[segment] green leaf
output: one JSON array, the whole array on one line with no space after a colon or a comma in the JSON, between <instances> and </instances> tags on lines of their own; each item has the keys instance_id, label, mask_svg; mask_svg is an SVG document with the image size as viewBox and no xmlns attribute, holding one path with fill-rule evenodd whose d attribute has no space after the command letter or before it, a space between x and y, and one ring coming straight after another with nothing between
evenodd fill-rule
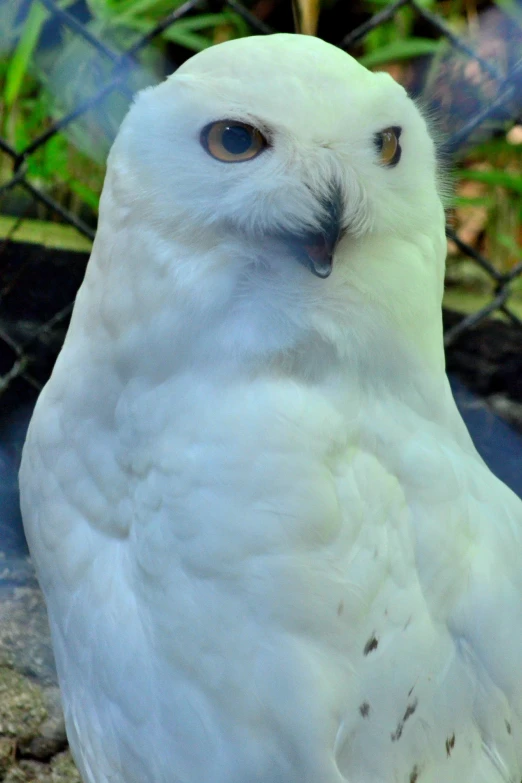
<instances>
[{"instance_id":1,"label":"green leaf","mask_svg":"<svg viewBox=\"0 0 522 783\"><path fill-rule=\"evenodd\" d=\"M102 18L107 22L121 24L126 24L136 19L141 16L145 20L155 22L175 10L184 0L88 0L90 6L99 6L98 11L92 15L98 18Z\"/></svg>"},{"instance_id":2,"label":"green leaf","mask_svg":"<svg viewBox=\"0 0 522 783\"><path fill-rule=\"evenodd\" d=\"M391 0L369 0L371 1L367 4L373 8L371 9L380 10L390 4L391 4Z\"/></svg>"},{"instance_id":3,"label":"green leaf","mask_svg":"<svg viewBox=\"0 0 522 783\"><path fill-rule=\"evenodd\" d=\"M47 174L56 174L62 171L67 171L68 158L67 153L67 142L66 138L59 134L57 134L48 140L44 146L43 151L43 165Z\"/></svg>"},{"instance_id":4,"label":"green leaf","mask_svg":"<svg viewBox=\"0 0 522 783\"><path fill-rule=\"evenodd\" d=\"M4 101L7 108L11 108L19 95L23 79L27 73L33 52L38 42L42 27L48 15L48 11L38 3L33 3L30 8L21 36L8 65L4 90Z\"/></svg>"},{"instance_id":5,"label":"green leaf","mask_svg":"<svg viewBox=\"0 0 522 783\"><path fill-rule=\"evenodd\" d=\"M201 51L213 45L213 42L211 38L179 28L177 24L166 30L163 34L164 38L193 51Z\"/></svg>"},{"instance_id":6,"label":"green leaf","mask_svg":"<svg viewBox=\"0 0 522 783\"><path fill-rule=\"evenodd\" d=\"M475 206L485 206L491 209L495 204L495 199L492 197L483 196L485 197L471 197L455 196L452 200L452 206L460 207Z\"/></svg>"},{"instance_id":7,"label":"green leaf","mask_svg":"<svg viewBox=\"0 0 522 783\"><path fill-rule=\"evenodd\" d=\"M497 235L497 239L500 244L504 247L510 251L516 256L522 259L522 249L517 243L515 239L510 235L500 232Z\"/></svg>"},{"instance_id":8,"label":"green leaf","mask_svg":"<svg viewBox=\"0 0 522 783\"><path fill-rule=\"evenodd\" d=\"M238 14L234 12L228 11L224 11L225 14L231 23L233 23L235 27L239 37L245 37L249 36L252 32L247 22Z\"/></svg>"},{"instance_id":9,"label":"green leaf","mask_svg":"<svg viewBox=\"0 0 522 783\"><path fill-rule=\"evenodd\" d=\"M171 29L174 30L184 30L191 31L211 28L223 24L230 24L231 22L229 15L222 13L218 13L214 14L202 14L180 20L173 25Z\"/></svg>"},{"instance_id":10,"label":"green leaf","mask_svg":"<svg viewBox=\"0 0 522 783\"><path fill-rule=\"evenodd\" d=\"M405 60L427 55L433 55L439 48L440 42L429 39L421 38L408 38L410 39L399 40L391 42L379 49L367 54L360 58L361 64L368 68L374 67L398 60Z\"/></svg>"},{"instance_id":11,"label":"green leaf","mask_svg":"<svg viewBox=\"0 0 522 783\"><path fill-rule=\"evenodd\" d=\"M79 196L85 204L87 204L93 211L97 211L99 206L99 200L100 196L98 192L92 189L83 182L73 177L69 177L66 181L71 190Z\"/></svg>"},{"instance_id":12,"label":"green leaf","mask_svg":"<svg viewBox=\"0 0 522 783\"><path fill-rule=\"evenodd\" d=\"M465 180L472 180L484 183L493 186L500 186L513 191L522 195L522 176L510 173L500 170L483 171L471 170L466 170L461 173L461 178Z\"/></svg>"},{"instance_id":13,"label":"green leaf","mask_svg":"<svg viewBox=\"0 0 522 783\"><path fill-rule=\"evenodd\" d=\"M386 46L396 38L397 32L395 26L390 23L385 23L370 31L365 38L363 43L364 43L365 56L376 51L381 49Z\"/></svg>"},{"instance_id":14,"label":"green leaf","mask_svg":"<svg viewBox=\"0 0 522 783\"><path fill-rule=\"evenodd\" d=\"M15 217L0 215L0 240L10 236L14 241L42 245L49 248L56 248L89 253L93 243L71 226L58 223L25 218L20 224Z\"/></svg>"}]
</instances>

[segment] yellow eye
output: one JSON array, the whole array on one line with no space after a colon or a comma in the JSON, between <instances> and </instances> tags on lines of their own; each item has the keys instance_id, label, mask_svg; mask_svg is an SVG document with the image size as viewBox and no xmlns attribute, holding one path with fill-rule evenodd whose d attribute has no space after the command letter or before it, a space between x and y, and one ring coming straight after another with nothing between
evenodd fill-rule
<instances>
[{"instance_id":1,"label":"yellow eye","mask_svg":"<svg viewBox=\"0 0 522 783\"><path fill-rule=\"evenodd\" d=\"M268 142L259 130L248 124L232 120L224 120L209 124L201 132L201 144L211 156L223 162L240 162L253 159L267 147Z\"/></svg>"},{"instance_id":2,"label":"yellow eye","mask_svg":"<svg viewBox=\"0 0 522 783\"><path fill-rule=\"evenodd\" d=\"M402 150L399 141L402 128L394 126L383 130L375 136L375 143L379 153L381 163L387 166L395 166L400 160Z\"/></svg>"}]
</instances>

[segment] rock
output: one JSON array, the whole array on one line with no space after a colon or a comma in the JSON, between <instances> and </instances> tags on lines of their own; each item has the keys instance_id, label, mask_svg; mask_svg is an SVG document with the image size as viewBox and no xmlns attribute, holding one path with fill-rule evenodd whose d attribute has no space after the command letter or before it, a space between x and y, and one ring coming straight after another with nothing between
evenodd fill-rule
<instances>
[{"instance_id":1,"label":"rock","mask_svg":"<svg viewBox=\"0 0 522 783\"><path fill-rule=\"evenodd\" d=\"M0 737L16 740L16 744L29 742L40 734L40 727L47 717L47 712L42 688L14 670L2 665L0 669Z\"/></svg>"},{"instance_id":2,"label":"rock","mask_svg":"<svg viewBox=\"0 0 522 783\"><path fill-rule=\"evenodd\" d=\"M58 686L53 685L44 687L6 665L1 665L0 670L0 780L4 783L28 783L35 780L44 783L82 783L70 754L66 749L67 742Z\"/></svg>"},{"instance_id":3,"label":"rock","mask_svg":"<svg viewBox=\"0 0 522 783\"><path fill-rule=\"evenodd\" d=\"M16 747L16 743L13 738L5 737L0 737L0 780L4 780L4 776L8 769L12 766L15 761Z\"/></svg>"},{"instance_id":4,"label":"rock","mask_svg":"<svg viewBox=\"0 0 522 783\"><path fill-rule=\"evenodd\" d=\"M81 783L81 779L75 764L69 751L58 754L52 759L51 766L52 774L51 779L52 783Z\"/></svg>"},{"instance_id":5,"label":"rock","mask_svg":"<svg viewBox=\"0 0 522 783\"><path fill-rule=\"evenodd\" d=\"M40 762L28 760L23 760L10 767L3 779L0 772L0 779L5 783L81 783L81 779L72 759L69 751L58 754L53 758L50 764L45 764Z\"/></svg>"},{"instance_id":6,"label":"rock","mask_svg":"<svg viewBox=\"0 0 522 783\"><path fill-rule=\"evenodd\" d=\"M43 597L33 574L25 586L14 586L10 580L5 584L0 578L0 666L6 666L30 677L44 685L55 686L57 682L47 617Z\"/></svg>"},{"instance_id":7,"label":"rock","mask_svg":"<svg viewBox=\"0 0 522 783\"><path fill-rule=\"evenodd\" d=\"M21 756L27 756L39 760L48 760L67 747L67 741L59 688L55 686L42 689L47 716L39 727L38 735L25 742L19 742L19 751Z\"/></svg>"}]
</instances>

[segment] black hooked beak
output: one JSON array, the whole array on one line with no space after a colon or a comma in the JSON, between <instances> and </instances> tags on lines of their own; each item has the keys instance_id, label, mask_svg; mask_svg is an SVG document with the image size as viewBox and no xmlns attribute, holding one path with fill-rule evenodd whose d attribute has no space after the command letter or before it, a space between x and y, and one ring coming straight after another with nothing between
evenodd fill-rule
<instances>
[{"instance_id":1,"label":"black hooked beak","mask_svg":"<svg viewBox=\"0 0 522 783\"><path fill-rule=\"evenodd\" d=\"M325 279L331 274L334 252L341 233L341 223L343 211L343 201L340 190L337 186L331 192L329 197L323 202L324 216L318 232L312 232L299 235L285 235L285 242L289 245L299 261L313 272L316 276Z\"/></svg>"}]
</instances>

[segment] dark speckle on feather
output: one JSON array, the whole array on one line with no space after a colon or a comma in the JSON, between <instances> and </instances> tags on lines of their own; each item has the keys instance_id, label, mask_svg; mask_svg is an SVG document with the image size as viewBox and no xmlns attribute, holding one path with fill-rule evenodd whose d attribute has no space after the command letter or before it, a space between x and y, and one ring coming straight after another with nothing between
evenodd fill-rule
<instances>
[{"instance_id":1,"label":"dark speckle on feather","mask_svg":"<svg viewBox=\"0 0 522 783\"><path fill-rule=\"evenodd\" d=\"M341 600L338 605L337 610L337 615L340 617L344 610L344 602Z\"/></svg>"},{"instance_id":2,"label":"dark speckle on feather","mask_svg":"<svg viewBox=\"0 0 522 783\"><path fill-rule=\"evenodd\" d=\"M403 719L404 723L411 715L413 715L417 707L417 700L415 700L412 704L408 705L404 715Z\"/></svg>"},{"instance_id":3,"label":"dark speckle on feather","mask_svg":"<svg viewBox=\"0 0 522 783\"><path fill-rule=\"evenodd\" d=\"M370 710L370 706L368 702L364 702L359 706L359 711L363 718L365 718L369 716Z\"/></svg>"},{"instance_id":4,"label":"dark speckle on feather","mask_svg":"<svg viewBox=\"0 0 522 783\"><path fill-rule=\"evenodd\" d=\"M506 719L505 722L506 727L507 731L508 735L509 734L510 736L512 731L510 722Z\"/></svg>"},{"instance_id":5,"label":"dark speckle on feather","mask_svg":"<svg viewBox=\"0 0 522 783\"><path fill-rule=\"evenodd\" d=\"M399 740L402 735L403 727L403 723L401 722L400 721L395 731L391 734L391 738L392 742L395 742Z\"/></svg>"},{"instance_id":6,"label":"dark speckle on feather","mask_svg":"<svg viewBox=\"0 0 522 783\"><path fill-rule=\"evenodd\" d=\"M418 766L416 765L415 764L410 774L409 783L416 783L419 777L420 772Z\"/></svg>"},{"instance_id":7,"label":"dark speckle on feather","mask_svg":"<svg viewBox=\"0 0 522 783\"><path fill-rule=\"evenodd\" d=\"M375 635L373 633L366 643L364 649L364 655L367 656L367 655L378 647L378 640Z\"/></svg>"},{"instance_id":8,"label":"dark speckle on feather","mask_svg":"<svg viewBox=\"0 0 522 783\"><path fill-rule=\"evenodd\" d=\"M449 758L451 754L452 749L454 748L455 742L455 735L453 732L452 736L447 739L445 744L447 756Z\"/></svg>"},{"instance_id":9,"label":"dark speckle on feather","mask_svg":"<svg viewBox=\"0 0 522 783\"><path fill-rule=\"evenodd\" d=\"M418 701L416 700L408 705L402 718L398 723L395 731L391 734L391 738L392 742L398 741L402 735L405 723L414 713L417 707Z\"/></svg>"}]
</instances>

